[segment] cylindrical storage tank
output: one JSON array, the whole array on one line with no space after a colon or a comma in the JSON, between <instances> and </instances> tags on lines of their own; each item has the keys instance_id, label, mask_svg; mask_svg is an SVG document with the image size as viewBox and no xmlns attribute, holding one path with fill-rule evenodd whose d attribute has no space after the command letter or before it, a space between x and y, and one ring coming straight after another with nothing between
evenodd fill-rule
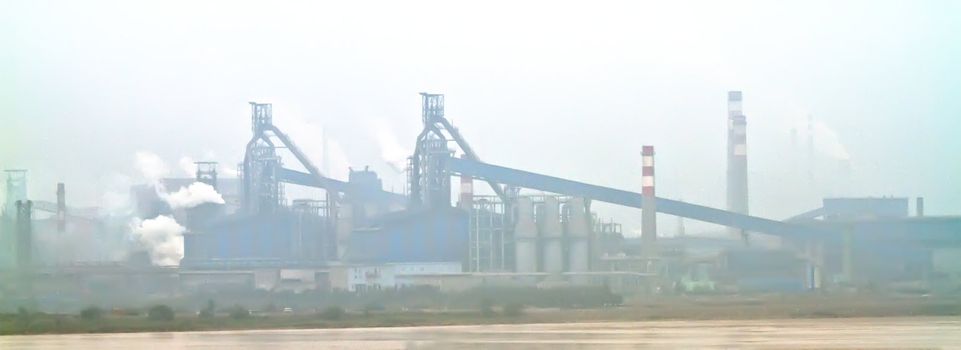
<instances>
[{"instance_id":1,"label":"cylindrical storage tank","mask_svg":"<svg viewBox=\"0 0 961 350\"><path fill-rule=\"evenodd\" d=\"M516 200L516 205L517 215L514 229L515 249L515 271L521 273L531 273L537 271L537 237L538 233L534 218L533 203L529 197L521 197Z\"/></svg>"},{"instance_id":2,"label":"cylindrical storage tank","mask_svg":"<svg viewBox=\"0 0 961 350\"><path fill-rule=\"evenodd\" d=\"M558 273L563 272L564 268L563 251L563 231L560 220L559 203L558 198L553 196L549 196L544 198L543 209L543 215L540 216L540 234L543 244L543 271L550 273Z\"/></svg>"},{"instance_id":3,"label":"cylindrical storage tank","mask_svg":"<svg viewBox=\"0 0 961 350\"><path fill-rule=\"evenodd\" d=\"M589 269L589 247L590 227L584 198L572 198L567 201L568 218L567 223L569 248L568 251L568 263L569 271L574 272L587 272Z\"/></svg>"}]
</instances>

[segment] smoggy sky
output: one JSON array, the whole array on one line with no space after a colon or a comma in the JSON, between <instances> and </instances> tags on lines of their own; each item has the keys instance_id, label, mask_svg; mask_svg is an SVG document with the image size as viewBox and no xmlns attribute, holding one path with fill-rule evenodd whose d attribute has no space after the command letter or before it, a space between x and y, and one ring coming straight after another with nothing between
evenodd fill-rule
<instances>
[{"instance_id":1,"label":"smoggy sky","mask_svg":"<svg viewBox=\"0 0 961 350\"><path fill-rule=\"evenodd\" d=\"M645 144L656 145L658 195L718 207L724 207L726 90L744 90L744 111L747 116L751 213L780 219L818 206L822 196L925 196L930 214L961 214L961 37L961 1L830 1L490 2L418 2L60 1L2 1L0 13L0 168L29 168L30 197L52 200L56 182L66 182L70 206L109 205L103 193L139 180L135 165L137 152L155 153L166 162L172 175L187 175L178 164L182 159L213 160L234 168L250 135L248 100L274 103L274 121L320 163L323 126L330 139L330 162L334 177L344 178L347 166L370 166L399 192L404 178L389 166L409 153L420 127L419 91L447 94L447 114L486 162L624 189L640 191L640 147ZM640 211L596 205L602 216L614 216L632 231L639 225ZM808 116L813 120L813 147L808 146ZM665 230L669 233L676 221L664 216Z\"/></svg>"}]
</instances>

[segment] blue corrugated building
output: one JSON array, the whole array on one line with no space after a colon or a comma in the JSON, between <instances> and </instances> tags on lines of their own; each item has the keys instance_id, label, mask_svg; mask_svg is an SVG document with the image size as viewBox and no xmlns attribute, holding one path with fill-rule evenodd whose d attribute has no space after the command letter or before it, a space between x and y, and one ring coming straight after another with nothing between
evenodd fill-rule
<instances>
[{"instance_id":1,"label":"blue corrugated building","mask_svg":"<svg viewBox=\"0 0 961 350\"><path fill-rule=\"evenodd\" d=\"M257 215L236 215L212 222L199 230L184 235L185 256L180 265L189 268L240 268L263 267L324 266L331 249L329 234L323 219L319 217L302 215L291 212L277 212L277 213Z\"/></svg>"},{"instance_id":2,"label":"blue corrugated building","mask_svg":"<svg viewBox=\"0 0 961 350\"><path fill-rule=\"evenodd\" d=\"M463 262L467 257L469 229L468 216L465 211L454 208L436 208L417 211L405 211L386 214L372 221L370 227L354 230L351 235L347 252L346 261L350 263L390 263L413 262Z\"/></svg>"}]
</instances>

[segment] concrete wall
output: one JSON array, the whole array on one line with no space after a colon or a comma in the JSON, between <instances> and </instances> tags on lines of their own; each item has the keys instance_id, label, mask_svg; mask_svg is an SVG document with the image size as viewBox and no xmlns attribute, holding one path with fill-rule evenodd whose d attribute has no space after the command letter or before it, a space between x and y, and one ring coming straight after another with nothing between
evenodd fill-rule
<instances>
[{"instance_id":1,"label":"concrete wall","mask_svg":"<svg viewBox=\"0 0 961 350\"><path fill-rule=\"evenodd\" d=\"M353 292L374 289L383 289L394 288L396 285L394 267L387 265L375 265L373 266L353 266L348 268L346 273L347 281L347 290Z\"/></svg>"},{"instance_id":2,"label":"concrete wall","mask_svg":"<svg viewBox=\"0 0 961 350\"><path fill-rule=\"evenodd\" d=\"M205 290L205 289L214 290L245 288L253 289L255 285L255 276L253 272L249 271L213 271L211 272L193 272L180 274L180 281L182 290L186 291Z\"/></svg>"},{"instance_id":3,"label":"concrete wall","mask_svg":"<svg viewBox=\"0 0 961 350\"><path fill-rule=\"evenodd\" d=\"M422 263L397 263L362 265L343 266L331 268L330 273L330 284L332 288L354 292L373 289L386 289L406 286L427 285L441 286L448 276L462 276L462 262L424 262Z\"/></svg>"},{"instance_id":4,"label":"concrete wall","mask_svg":"<svg viewBox=\"0 0 961 350\"><path fill-rule=\"evenodd\" d=\"M392 263L387 265L393 266L396 276L423 275L452 274L460 274L462 271L462 263L458 262L430 262L426 263Z\"/></svg>"}]
</instances>

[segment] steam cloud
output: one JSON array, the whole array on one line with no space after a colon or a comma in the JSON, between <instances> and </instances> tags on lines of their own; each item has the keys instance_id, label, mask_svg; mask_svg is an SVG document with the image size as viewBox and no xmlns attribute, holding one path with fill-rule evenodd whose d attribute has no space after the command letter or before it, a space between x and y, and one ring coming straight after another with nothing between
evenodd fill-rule
<instances>
[{"instance_id":1,"label":"steam cloud","mask_svg":"<svg viewBox=\"0 0 961 350\"><path fill-rule=\"evenodd\" d=\"M150 152L138 151L135 155L135 166L146 180L151 183L158 183L160 179L168 174L169 170L165 162L156 154Z\"/></svg>"},{"instance_id":2,"label":"steam cloud","mask_svg":"<svg viewBox=\"0 0 961 350\"><path fill-rule=\"evenodd\" d=\"M149 249L152 262L156 265L169 266L174 265L178 265L183 256L184 252L183 248L184 244L183 234L187 229L180 225L172 218L168 216L162 215L152 219L142 220L135 218L132 225L133 227L132 231L138 242Z\"/></svg>"},{"instance_id":3,"label":"steam cloud","mask_svg":"<svg viewBox=\"0 0 961 350\"><path fill-rule=\"evenodd\" d=\"M850 160L850 155L842 142L838 133L826 124L820 121L813 121L814 144L814 148L818 151L838 160Z\"/></svg>"},{"instance_id":4,"label":"steam cloud","mask_svg":"<svg viewBox=\"0 0 961 350\"><path fill-rule=\"evenodd\" d=\"M183 234L187 229L180 225L173 217L163 215L144 220L138 217L130 218L130 232L137 243L149 252L153 264L166 266L177 265L183 256ZM170 174L168 165L156 154L144 151L140 151L135 154L135 167L154 189L158 196L174 210L191 208L206 203L225 204L224 198L211 186L200 182L195 182L186 187L171 193L166 191L160 179ZM190 157L183 157L178 161L181 169L192 176L196 171L196 165ZM119 201L124 195L115 195L111 200L122 206L133 206L129 201ZM133 212L132 208L125 211L129 214Z\"/></svg>"},{"instance_id":5,"label":"steam cloud","mask_svg":"<svg viewBox=\"0 0 961 350\"><path fill-rule=\"evenodd\" d=\"M159 195L172 209L192 208L205 203L225 204L225 202L222 196L210 185L200 182L195 182L187 187L182 188L175 192L171 193L160 192Z\"/></svg>"},{"instance_id":6,"label":"steam cloud","mask_svg":"<svg viewBox=\"0 0 961 350\"><path fill-rule=\"evenodd\" d=\"M102 179L105 184L105 188L101 196L100 201L101 214L114 217L123 218L133 215L134 207L130 195L130 188L134 183L131 177L121 174L112 174Z\"/></svg>"},{"instance_id":7,"label":"steam cloud","mask_svg":"<svg viewBox=\"0 0 961 350\"><path fill-rule=\"evenodd\" d=\"M194 160L190 157L185 156L181 157L178 163L181 169L189 176L193 177L196 173L198 168Z\"/></svg>"},{"instance_id":8,"label":"steam cloud","mask_svg":"<svg viewBox=\"0 0 961 350\"><path fill-rule=\"evenodd\" d=\"M381 156L386 163L394 170L399 173L403 173L406 166L406 161L409 153L400 143L391 130L386 121L378 119L373 122L372 127L375 139L378 141L381 151Z\"/></svg>"},{"instance_id":9,"label":"steam cloud","mask_svg":"<svg viewBox=\"0 0 961 350\"><path fill-rule=\"evenodd\" d=\"M805 133L813 142L811 146L814 151L836 160L850 160L850 155L846 147L842 141L839 133L824 122L819 120L810 120L798 118L794 120L794 130L810 130Z\"/></svg>"},{"instance_id":10,"label":"steam cloud","mask_svg":"<svg viewBox=\"0 0 961 350\"><path fill-rule=\"evenodd\" d=\"M327 144L327 152L324 152L324 146L322 138L318 136L324 134L324 129L313 123L307 121L295 114L291 115L284 114L284 125L279 126L301 149L315 166L322 167L323 161L323 155L327 154L328 158L327 162L330 166L330 174L324 174L328 177L346 179L348 175L348 169L351 165L346 153L339 143L332 138L328 137Z\"/></svg>"}]
</instances>

